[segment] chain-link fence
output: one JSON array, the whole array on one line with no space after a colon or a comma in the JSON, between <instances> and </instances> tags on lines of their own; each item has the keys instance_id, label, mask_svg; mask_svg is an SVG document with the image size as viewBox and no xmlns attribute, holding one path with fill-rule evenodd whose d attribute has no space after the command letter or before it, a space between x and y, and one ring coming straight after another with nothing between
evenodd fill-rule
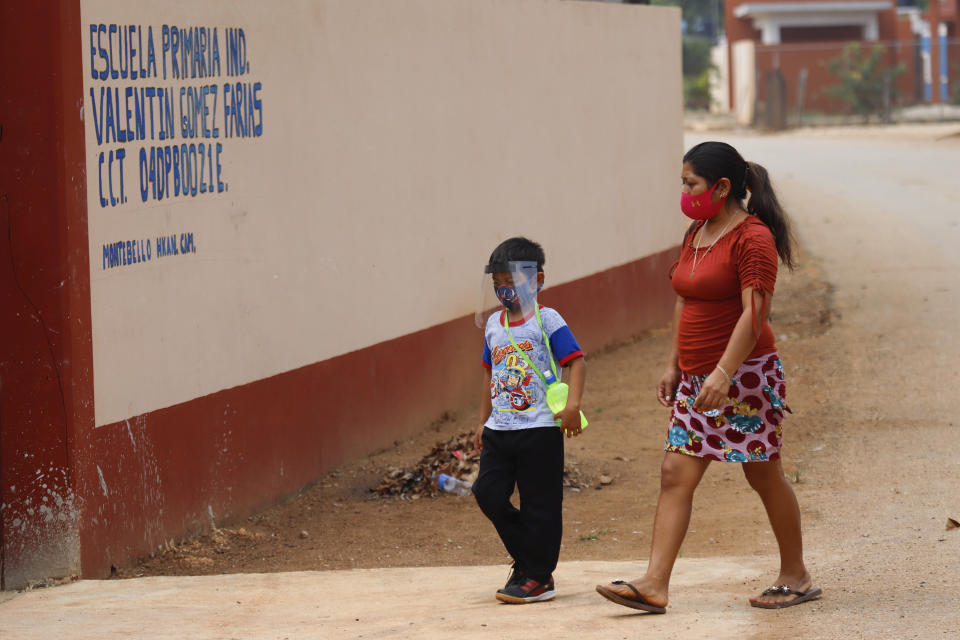
<instances>
[{"instance_id":1,"label":"chain-link fence","mask_svg":"<svg viewBox=\"0 0 960 640\"><path fill-rule=\"evenodd\" d=\"M754 50L752 91L740 92L753 97L752 113L754 125L770 128L834 122L898 122L926 120L960 120L960 39L941 38L937 50L939 61L939 83L933 80L934 67L929 38L917 38L913 41L801 43L756 46ZM750 82L750 78L739 78L738 83Z\"/></svg>"}]
</instances>

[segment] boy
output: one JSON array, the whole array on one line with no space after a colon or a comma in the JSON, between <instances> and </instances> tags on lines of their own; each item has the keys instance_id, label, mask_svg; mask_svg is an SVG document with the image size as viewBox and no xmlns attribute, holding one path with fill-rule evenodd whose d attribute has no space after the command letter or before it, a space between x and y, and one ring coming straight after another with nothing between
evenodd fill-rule
<instances>
[{"instance_id":1,"label":"boy","mask_svg":"<svg viewBox=\"0 0 960 640\"><path fill-rule=\"evenodd\" d=\"M580 409L586 366L582 351L562 317L552 309L536 305L536 293L543 284L545 255L539 244L520 236L503 241L492 253L485 272L492 274L492 285L503 308L486 319L483 364L485 368L483 418L475 433L475 444L481 451L479 473L472 490L483 513L490 519L514 562L507 584L496 592L496 600L516 604L550 600L556 596L552 573L558 562L562 530L562 481L564 465L563 435L576 436L581 432ZM545 402L545 386L542 376L551 376L558 365L569 369L569 392L565 408L554 415ZM520 509L515 508L510 501L515 485L519 493Z\"/></svg>"}]
</instances>

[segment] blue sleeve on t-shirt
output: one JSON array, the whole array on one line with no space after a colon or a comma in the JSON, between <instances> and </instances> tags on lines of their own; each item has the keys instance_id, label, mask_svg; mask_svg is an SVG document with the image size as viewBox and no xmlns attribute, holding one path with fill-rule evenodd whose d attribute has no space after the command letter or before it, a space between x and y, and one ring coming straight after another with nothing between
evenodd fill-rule
<instances>
[{"instance_id":1,"label":"blue sleeve on t-shirt","mask_svg":"<svg viewBox=\"0 0 960 640\"><path fill-rule=\"evenodd\" d=\"M582 351L573 334L564 320L557 311L551 308L545 307L541 312L544 329L549 337L551 349L555 358L561 366L573 359L583 355Z\"/></svg>"},{"instance_id":2,"label":"blue sleeve on t-shirt","mask_svg":"<svg viewBox=\"0 0 960 640\"><path fill-rule=\"evenodd\" d=\"M482 361L484 366L488 368L492 368L492 359L491 352L487 343L485 336L484 338L483 350Z\"/></svg>"},{"instance_id":3,"label":"blue sleeve on t-shirt","mask_svg":"<svg viewBox=\"0 0 960 640\"><path fill-rule=\"evenodd\" d=\"M551 349L555 357L560 364L564 364L577 355L582 355L582 351L571 331L566 324L557 329L549 336Z\"/></svg>"}]
</instances>

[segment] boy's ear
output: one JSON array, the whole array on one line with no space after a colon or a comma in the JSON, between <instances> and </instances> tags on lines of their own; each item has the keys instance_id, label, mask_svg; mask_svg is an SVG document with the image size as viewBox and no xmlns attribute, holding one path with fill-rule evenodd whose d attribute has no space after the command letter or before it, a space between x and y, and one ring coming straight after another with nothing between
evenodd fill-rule
<instances>
[{"instance_id":1,"label":"boy's ear","mask_svg":"<svg viewBox=\"0 0 960 640\"><path fill-rule=\"evenodd\" d=\"M537 273L537 278L538 288L542 287L543 286L545 277L544 272L541 271Z\"/></svg>"}]
</instances>

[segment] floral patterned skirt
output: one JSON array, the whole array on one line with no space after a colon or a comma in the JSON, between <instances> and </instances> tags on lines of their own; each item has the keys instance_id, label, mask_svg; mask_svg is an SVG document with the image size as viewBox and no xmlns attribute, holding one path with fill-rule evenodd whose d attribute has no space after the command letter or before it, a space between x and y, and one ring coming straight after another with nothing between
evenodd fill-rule
<instances>
[{"instance_id":1,"label":"floral patterned skirt","mask_svg":"<svg viewBox=\"0 0 960 640\"><path fill-rule=\"evenodd\" d=\"M683 372L672 411L665 450L718 461L741 462L775 460L779 458L782 438L781 424L786 412L792 412L785 402L786 390L783 370L779 355L775 352L743 363L734 376L728 391L727 404L714 415L708 416L692 408L706 375L696 376Z\"/></svg>"}]
</instances>

